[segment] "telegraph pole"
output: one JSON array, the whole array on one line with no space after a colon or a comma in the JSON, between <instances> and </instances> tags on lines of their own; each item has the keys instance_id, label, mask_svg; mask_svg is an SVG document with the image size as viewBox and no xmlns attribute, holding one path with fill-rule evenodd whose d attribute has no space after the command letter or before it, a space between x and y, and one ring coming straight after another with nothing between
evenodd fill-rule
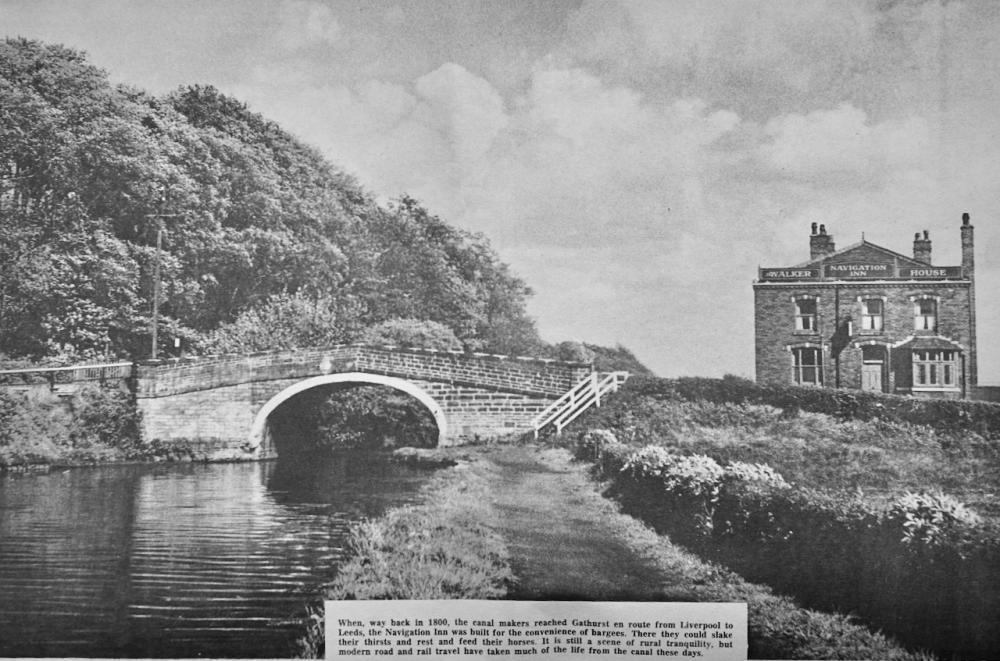
<instances>
[{"instance_id":1,"label":"telegraph pole","mask_svg":"<svg viewBox=\"0 0 1000 661\"><path fill-rule=\"evenodd\" d=\"M153 299L151 329L151 359L156 360L158 356L158 336L159 314L160 280L162 245L162 236L164 232L162 219L168 217L177 217L184 214L170 214L159 213L155 214L146 214L145 218L157 218L156 251L154 265L153 288ZM161 188L160 195L160 204L162 209L167 194Z\"/></svg>"},{"instance_id":2,"label":"telegraph pole","mask_svg":"<svg viewBox=\"0 0 1000 661\"><path fill-rule=\"evenodd\" d=\"M156 238L156 253L154 270L153 293L153 306L151 336L152 336L151 359L156 361L158 353L158 333L159 311L160 283L161 254L162 248L162 214L158 223Z\"/></svg>"}]
</instances>

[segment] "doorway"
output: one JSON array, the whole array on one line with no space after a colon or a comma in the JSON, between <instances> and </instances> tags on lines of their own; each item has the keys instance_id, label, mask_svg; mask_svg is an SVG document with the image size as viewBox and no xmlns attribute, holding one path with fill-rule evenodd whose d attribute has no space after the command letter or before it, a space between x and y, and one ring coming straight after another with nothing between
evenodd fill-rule
<instances>
[{"instance_id":1,"label":"doorway","mask_svg":"<svg viewBox=\"0 0 1000 661\"><path fill-rule=\"evenodd\" d=\"M863 391L884 392L885 354L886 352L885 347L877 345L862 346L862 353L861 388Z\"/></svg>"}]
</instances>

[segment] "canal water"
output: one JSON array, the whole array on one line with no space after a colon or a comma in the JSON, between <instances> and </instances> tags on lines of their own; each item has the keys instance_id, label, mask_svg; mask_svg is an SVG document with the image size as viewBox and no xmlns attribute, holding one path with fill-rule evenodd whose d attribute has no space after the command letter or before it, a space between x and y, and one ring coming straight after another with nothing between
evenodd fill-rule
<instances>
[{"instance_id":1,"label":"canal water","mask_svg":"<svg viewBox=\"0 0 1000 661\"><path fill-rule=\"evenodd\" d=\"M33 476L0 476L0 656L261 657L289 657L302 630L306 606L317 601L321 584L331 580L344 555L348 530L353 522L381 514L387 507L413 502L430 472L389 463L377 455L345 454L337 456L236 464L193 464L84 468Z\"/></svg>"}]
</instances>

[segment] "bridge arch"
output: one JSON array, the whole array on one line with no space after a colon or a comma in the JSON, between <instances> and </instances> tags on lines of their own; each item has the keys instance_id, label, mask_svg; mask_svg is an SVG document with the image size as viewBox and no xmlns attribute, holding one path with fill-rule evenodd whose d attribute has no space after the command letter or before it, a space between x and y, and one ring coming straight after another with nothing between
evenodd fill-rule
<instances>
[{"instance_id":1,"label":"bridge arch","mask_svg":"<svg viewBox=\"0 0 1000 661\"><path fill-rule=\"evenodd\" d=\"M438 446L442 445L447 435L447 422L442 408L439 403L423 389L411 382L400 378L360 372L345 372L318 376L305 379L285 388L270 398L256 414L250 431L249 444L251 448L258 448L265 439L268 418L273 411L284 402L297 394L316 387L336 383L369 384L386 386L407 393L422 403L433 416L438 428Z\"/></svg>"}]
</instances>

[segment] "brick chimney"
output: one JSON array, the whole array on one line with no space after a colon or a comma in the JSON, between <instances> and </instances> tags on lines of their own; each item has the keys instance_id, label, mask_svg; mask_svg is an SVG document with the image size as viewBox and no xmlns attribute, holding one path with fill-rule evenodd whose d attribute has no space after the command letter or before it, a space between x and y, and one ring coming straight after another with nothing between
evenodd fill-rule
<instances>
[{"instance_id":1,"label":"brick chimney","mask_svg":"<svg viewBox=\"0 0 1000 661\"><path fill-rule=\"evenodd\" d=\"M825 225L820 224L817 232L817 223L812 223L811 229L812 233L810 237L810 259L815 259L835 252L835 246L832 235L827 235Z\"/></svg>"},{"instance_id":2,"label":"brick chimney","mask_svg":"<svg viewBox=\"0 0 1000 661\"><path fill-rule=\"evenodd\" d=\"M970 216L967 212L962 214L961 237L962 263L963 276L970 280L969 293L970 334L969 343L969 351L967 359L968 376L967 381L970 387L975 388L978 384L978 358L976 320L976 306L974 268L974 228L970 221Z\"/></svg>"},{"instance_id":3,"label":"brick chimney","mask_svg":"<svg viewBox=\"0 0 1000 661\"><path fill-rule=\"evenodd\" d=\"M961 236L962 264L964 276L974 280L974 226L970 224L970 215L963 212L962 217Z\"/></svg>"},{"instance_id":4,"label":"brick chimney","mask_svg":"<svg viewBox=\"0 0 1000 661\"><path fill-rule=\"evenodd\" d=\"M922 239L920 233L916 233L913 244L913 259L924 264L931 265L932 246L928 231L924 230Z\"/></svg>"}]
</instances>

